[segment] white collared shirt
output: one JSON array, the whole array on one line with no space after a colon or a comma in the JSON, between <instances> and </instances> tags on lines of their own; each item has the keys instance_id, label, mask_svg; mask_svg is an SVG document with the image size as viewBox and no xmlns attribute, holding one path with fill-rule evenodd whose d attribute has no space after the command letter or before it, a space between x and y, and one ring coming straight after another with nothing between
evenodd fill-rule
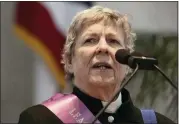
<instances>
[{"instance_id":1,"label":"white collared shirt","mask_svg":"<svg viewBox=\"0 0 179 124\"><path fill-rule=\"evenodd\" d=\"M117 109L121 106L122 102L122 98L121 93L117 96L119 97L113 102L109 105L105 111L105 112L110 113L115 113ZM103 105L103 107L109 102L107 102L101 101Z\"/></svg>"}]
</instances>

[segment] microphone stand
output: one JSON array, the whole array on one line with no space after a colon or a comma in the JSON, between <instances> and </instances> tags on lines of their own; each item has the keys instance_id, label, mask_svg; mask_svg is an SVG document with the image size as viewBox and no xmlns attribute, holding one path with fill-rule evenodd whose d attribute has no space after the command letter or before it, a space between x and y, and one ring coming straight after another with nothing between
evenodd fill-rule
<instances>
[{"instance_id":1,"label":"microphone stand","mask_svg":"<svg viewBox=\"0 0 179 124\"><path fill-rule=\"evenodd\" d=\"M177 90L178 93L178 89L174 84L165 74L157 65L154 65L154 66L158 71L159 72L163 75L174 89Z\"/></svg>"},{"instance_id":2,"label":"microphone stand","mask_svg":"<svg viewBox=\"0 0 179 124\"><path fill-rule=\"evenodd\" d=\"M136 68L135 69L132 73L127 80L124 81L124 83L122 83L121 87L119 89L110 100L105 107L102 108L95 117L95 118L92 122L92 124L96 123L95 122L98 118L106 109L112 102L112 101L116 100L115 99L121 91L129 82L136 73L139 67L138 68L138 64L136 64Z\"/></svg>"}]
</instances>

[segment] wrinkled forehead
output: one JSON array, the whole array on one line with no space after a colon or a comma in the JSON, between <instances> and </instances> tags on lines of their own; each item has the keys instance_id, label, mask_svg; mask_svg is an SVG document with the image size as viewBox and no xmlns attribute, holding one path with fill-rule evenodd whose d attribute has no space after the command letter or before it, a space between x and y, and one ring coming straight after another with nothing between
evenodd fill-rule
<instances>
[{"instance_id":1,"label":"wrinkled forehead","mask_svg":"<svg viewBox=\"0 0 179 124\"><path fill-rule=\"evenodd\" d=\"M92 19L89 19L85 21L83 23L82 22L80 27L79 25L80 30L78 30L78 34L81 34L85 30L92 25L98 24L100 23L104 24L102 25L106 27L111 27L115 30L119 30L120 28L120 31L122 27L122 23L118 20L107 18L102 18L96 19L90 18Z\"/></svg>"},{"instance_id":2,"label":"wrinkled forehead","mask_svg":"<svg viewBox=\"0 0 179 124\"><path fill-rule=\"evenodd\" d=\"M112 21L106 20L108 21L104 20L102 20L100 21L95 23L91 23L90 25L83 27L83 29L79 32L78 39L81 37L83 37L85 35L94 33L99 34L103 33L108 34L115 35L113 36L119 37L121 38L119 39L123 41L124 39L124 31L122 27L120 27L122 26ZM101 27L102 25L102 29Z\"/></svg>"}]
</instances>

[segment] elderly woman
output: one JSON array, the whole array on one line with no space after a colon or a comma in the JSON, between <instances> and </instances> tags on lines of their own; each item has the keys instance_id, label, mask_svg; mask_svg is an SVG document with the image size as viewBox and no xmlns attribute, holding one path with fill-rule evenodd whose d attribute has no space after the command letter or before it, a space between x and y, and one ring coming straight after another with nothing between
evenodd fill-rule
<instances>
[{"instance_id":1,"label":"elderly woman","mask_svg":"<svg viewBox=\"0 0 179 124\"><path fill-rule=\"evenodd\" d=\"M20 114L19 124L49 124L72 123L91 123L94 119L97 114L106 104L120 87L122 82L126 75L130 71L128 67L119 63L115 60L115 54L118 49L126 49L131 52L133 51L135 36L131 31L130 23L129 24L125 15L122 15L117 12L107 8L96 6L78 13L73 20L68 32L66 42L64 46L63 59L64 66L66 73L66 80L74 82L74 88L72 94L58 94L41 104L29 108ZM121 92L118 96L110 105L99 117L96 123L100 123L104 124L111 123L130 123L143 124L144 120L142 116L141 110L134 106L132 102L128 91L123 88ZM174 124L171 120L164 116L154 111L154 117L158 124Z\"/></svg>"}]
</instances>

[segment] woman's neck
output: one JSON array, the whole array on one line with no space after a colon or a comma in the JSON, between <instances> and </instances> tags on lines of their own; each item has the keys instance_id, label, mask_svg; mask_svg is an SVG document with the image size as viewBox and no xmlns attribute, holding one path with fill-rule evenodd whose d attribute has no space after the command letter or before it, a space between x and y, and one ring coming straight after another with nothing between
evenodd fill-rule
<instances>
[{"instance_id":1,"label":"woman's neck","mask_svg":"<svg viewBox=\"0 0 179 124\"><path fill-rule=\"evenodd\" d=\"M77 84L74 85L80 89L80 90L88 95L97 99L101 99L99 100L107 102L115 95L116 92L119 88L119 86L111 86L109 87L110 86L103 87L105 86L101 87L94 86L90 84L90 86L84 85L77 86L79 85Z\"/></svg>"}]
</instances>

